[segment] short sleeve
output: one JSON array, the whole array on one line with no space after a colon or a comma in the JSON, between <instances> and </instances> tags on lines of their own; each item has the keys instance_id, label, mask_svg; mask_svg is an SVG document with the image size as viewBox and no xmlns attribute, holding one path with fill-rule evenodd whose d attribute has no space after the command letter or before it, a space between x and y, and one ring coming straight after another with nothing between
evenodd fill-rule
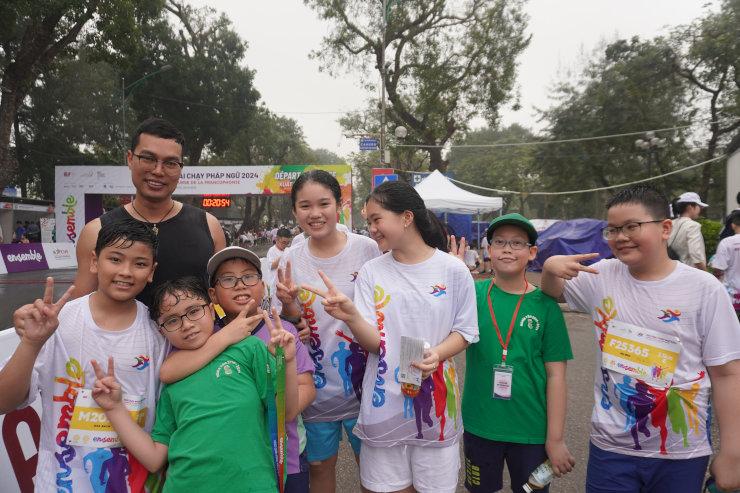
<instances>
[{"instance_id":1,"label":"short sleeve","mask_svg":"<svg viewBox=\"0 0 740 493\"><path fill-rule=\"evenodd\" d=\"M296 373L300 375L300 374L308 372L313 373L315 369L315 366L311 358L305 345L300 340L298 337L297 331L293 324L285 320L281 320L284 329L295 336L296 352Z\"/></svg>"},{"instance_id":2,"label":"short sleeve","mask_svg":"<svg viewBox=\"0 0 740 493\"><path fill-rule=\"evenodd\" d=\"M455 281L456 279L455 294L455 315L453 320L452 331L459 332L468 343L472 344L479 341L479 332L477 314L477 301L474 281L468 269L462 263L456 270Z\"/></svg>"},{"instance_id":3,"label":"short sleeve","mask_svg":"<svg viewBox=\"0 0 740 493\"><path fill-rule=\"evenodd\" d=\"M702 348L702 360L705 366L719 366L734 360L740 359L740 323L734 310L729 296L723 286L717 281L712 279L711 287L704 294L701 318L701 325L706 328Z\"/></svg>"},{"instance_id":4,"label":"short sleeve","mask_svg":"<svg viewBox=\"0 0 740 493\"><path fill-rule=\"evenodd\" d=\"M564 317L556 301L542 292L543 302L547 307L547 315L543 337L543 359L545 362L566 361L574 358Z\"/></svg>"},{"instance_id":5,"label":"short sleeve","mask_svg":"<svg viewBox=\"0 0 740 493\"><path fill-rule=\"evenodd\" d=\"M592 265L592 267L601 273L597 275L582 272L576 277L570 280L565 281L564 290L564 296L566 301L570 307L577 311L590 314L592 307L591 299L596 291L597 276L601 276L605 275L601 271L606 269L610 266L607 260L603 260Z\"/></svg>"},{"instance_id":6,"label":"short sleeve","mask_svg":"<svg viewBox=\"0 0 740 493\"><path fill-rule=\"evenodd\" d=\"M156 408L156 419L151 434L152 440L169 446L171 436L176 431L176 421L172 407L170 394L165 386L160 395Z\"/></svg>"},{"instance_id":7,"label":"short sleeve","mask_svg":"<svg viewBox=\"0 0 740 493\"><path fill-rule=\"evenodd\" d=\"M729 267L730 253L729 242L724 239L718 245L716 253L712 259L710 263L711 267L715 268L715 269L724 271Z\"/></svg>"},{"instance_id":8,"label":"short sleeve","mask_svg":"<svg viewBox=\"0 0 740 493\"><path fill-rule=\"evenodd\" d=\"M355 282L354 303L362 317L374 327L377 321L376 317L375 300L375 293L374 288L367 262L360 270Z\"/></svg>"}]
</instances>

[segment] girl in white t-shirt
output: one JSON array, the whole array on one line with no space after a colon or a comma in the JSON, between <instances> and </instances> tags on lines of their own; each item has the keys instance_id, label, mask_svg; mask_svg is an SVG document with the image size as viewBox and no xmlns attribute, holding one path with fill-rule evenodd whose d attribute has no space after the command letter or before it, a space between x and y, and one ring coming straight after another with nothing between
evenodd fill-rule
<instances>
[{"instance_id":1,"label":"girl in white t-shirt","mask_svg":"<svg viewBox=\"0 0 740 493\"><path fill-rule=\"evenodd\" d=\"M306 435L306 457L309 462L311 489L317 491L334 491L337 454L343 427L356 456L359 456L361 442L352 432L358 417L367 354L354 339L346 324L328 315L315 294L298 288L302 284L315 284L320 282L317 272L322 270L340 291L351 300L354 295L357 273L367 261L380 255L377 243L371 239L337 228L337 220L342 206L340 185L335 177L323 170L313 170L300 175L293 185L291 194L294 216L308 238L286 250L281 261L276 284L276 294L283 306L282 313L288 320L297 322L301 316L305 319L310 331L307 346L315 367L314 374L316 398L303 413Z\"/></svg>"},{"instance_id":2,"label":"girl in white t-shirt","mask_svg":"<svg viewBox=\"0 0 740 493\"><path fill-rule=\"evenodd\" d=\"M459 414L460 395L453 356L478 340L477 312L473 279L463 261L446 253L447 241L441 226L415 190L405 183L389 182L376 188L366 202L366 212L371 234L385 254L366 263L358 274L354 303L321 272L327 291L307 286L303 288L323 297L326 312L347 324L356 338L369 353L364 380L360 415L354 433L364 441L359 463L362 485L371 491L428 492L455 492L458 480L459 464L458 442L463 430ZM427 344L422 360L412 364L421 371L421 386L398 383L408 371L410 367L400 368L401 336L419 339Z\"/></svg>"}]
</instances>

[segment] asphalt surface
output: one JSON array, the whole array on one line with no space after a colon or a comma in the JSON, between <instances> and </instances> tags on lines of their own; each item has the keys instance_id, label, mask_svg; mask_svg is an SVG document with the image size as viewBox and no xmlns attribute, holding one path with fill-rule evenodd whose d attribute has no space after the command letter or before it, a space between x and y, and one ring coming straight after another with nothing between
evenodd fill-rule
<instances>
[{"instance_id":1,"label":"asphalt surface","mask_svg":"<svg viewBox=\"0 0 740 493\"><path fill-rule=\"evenodd\" d=\"M567 372L568 388L568 407L566 429L566 443L576 462L575 469L569 474L555 481L549 490L554 493L567 492L577 493L584 490L588 449L589 422L593 403L593 374L596 362L595 353L596 348L591 319L585 315L565 310L565 318L569 331L574 356L574 360L569 363ZM39 271L27 273L0 275L0 298L3 302L0 312L0 329L9 328L12 324L12 312L19 306L42 296L46 277L51 275L55 280L55 299L59 297L74 280L75 270L58 270L54 271ZM350 449L345 439L341 445L337 470L337 489L339 493L360 491L358 469ZM456 358L461 378L465 375L465 359L463 353ZM457 492L464 492L463 479L464 468L462 466ZM537 284L539 275L533 274L528 276L531 282ZM717 445L716 420L714 420L714 443ZM506 477L504 491L511 491ZM464 389L464 377L460 381Z\"/></svg>"}]
</instances>

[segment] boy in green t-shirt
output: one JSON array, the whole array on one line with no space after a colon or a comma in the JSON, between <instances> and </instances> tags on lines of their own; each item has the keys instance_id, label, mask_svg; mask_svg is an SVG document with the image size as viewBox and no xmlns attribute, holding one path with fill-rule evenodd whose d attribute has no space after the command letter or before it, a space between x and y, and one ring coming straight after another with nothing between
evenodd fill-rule
<instances>
[{"instance_id":1,"label":"boy in green t-shirt","mask_svg":"<svg viewBox=\"0 0 740 493\"><path fill-rule=\"evenodd\" d=\"M555 300L527 282L525 273L528 262L535 258L537 233L530 221L518 214L508 214L492 220L486 234L495 279L476 281L476 288L480 341L469 346L466 352L466 371L462 410L466 467L466 488L472 492L493 492L503 488L503 465L506 461L514 492L520 492L530 473L548 457L557 476L570 472L575 462L564 442L566 403L566 361L573 357L563 316Z\"/></svg>"},{"instance_id":2,"label":"boy in green t-shirt","mask_svg":"<svg viewBox=\"0 0 740 493\"><path fill-rule=\"evenodd\" d=\"M112 358L109 359L107 374L93 361L96 375L93 397L106 414L125 447L150 471L156 471L169 462L164 491L276 492L277 484L266 414L275 396L275 362L264 343L256 337L247 337L230 346L201 369L184 379L163 388L157 407L156 421L151 436L139 427L122 404L121 387L113 373ZM204 344L213 333L215 314L207 293L197 278L183 278L164 283L155 290L150 313L169 342L177 349L196 349ZM285 405L287 413L294 413L297 405L297 389L295 363L295 336L287 331L278 323L274 325L265 311L246 318L246 309L231 324L242 324L222 330L247 333L263 320L270 333L270 347L281 346L285 351Z\"/></svg>"}]
</instances>

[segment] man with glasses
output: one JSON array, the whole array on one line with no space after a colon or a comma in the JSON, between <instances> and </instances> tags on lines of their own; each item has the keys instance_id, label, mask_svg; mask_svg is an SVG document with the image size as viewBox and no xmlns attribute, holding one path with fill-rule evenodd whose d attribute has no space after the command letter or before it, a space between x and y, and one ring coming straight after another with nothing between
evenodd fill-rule
<instances>
[{"instance_id":1,"label":"man with glasses","mask_svg":"<svg viewBox=\"0 0 740 493\"><path fill-rule=\"evenodd\" d=\"M149 305L152 289L162 282L190 275L202 278L205 274L206 264L213 253L225 248L225 236L222 228L215 216L200 209L174 200L172 196L177 186L183 165L184 135L168 121L157 118L149 118L140 124L133 136L131 148L127 153L127 160L136 194L131 203L121 206L86 224L83 229L76 247L78 264L74 296L81 296L96 289L96 278L90 271L91 253L101 226L117 219L130 217L149 226L158 237L159 245L157 256L158 262L153 282L136 298Z\"/></svg>"}]
</instances>

